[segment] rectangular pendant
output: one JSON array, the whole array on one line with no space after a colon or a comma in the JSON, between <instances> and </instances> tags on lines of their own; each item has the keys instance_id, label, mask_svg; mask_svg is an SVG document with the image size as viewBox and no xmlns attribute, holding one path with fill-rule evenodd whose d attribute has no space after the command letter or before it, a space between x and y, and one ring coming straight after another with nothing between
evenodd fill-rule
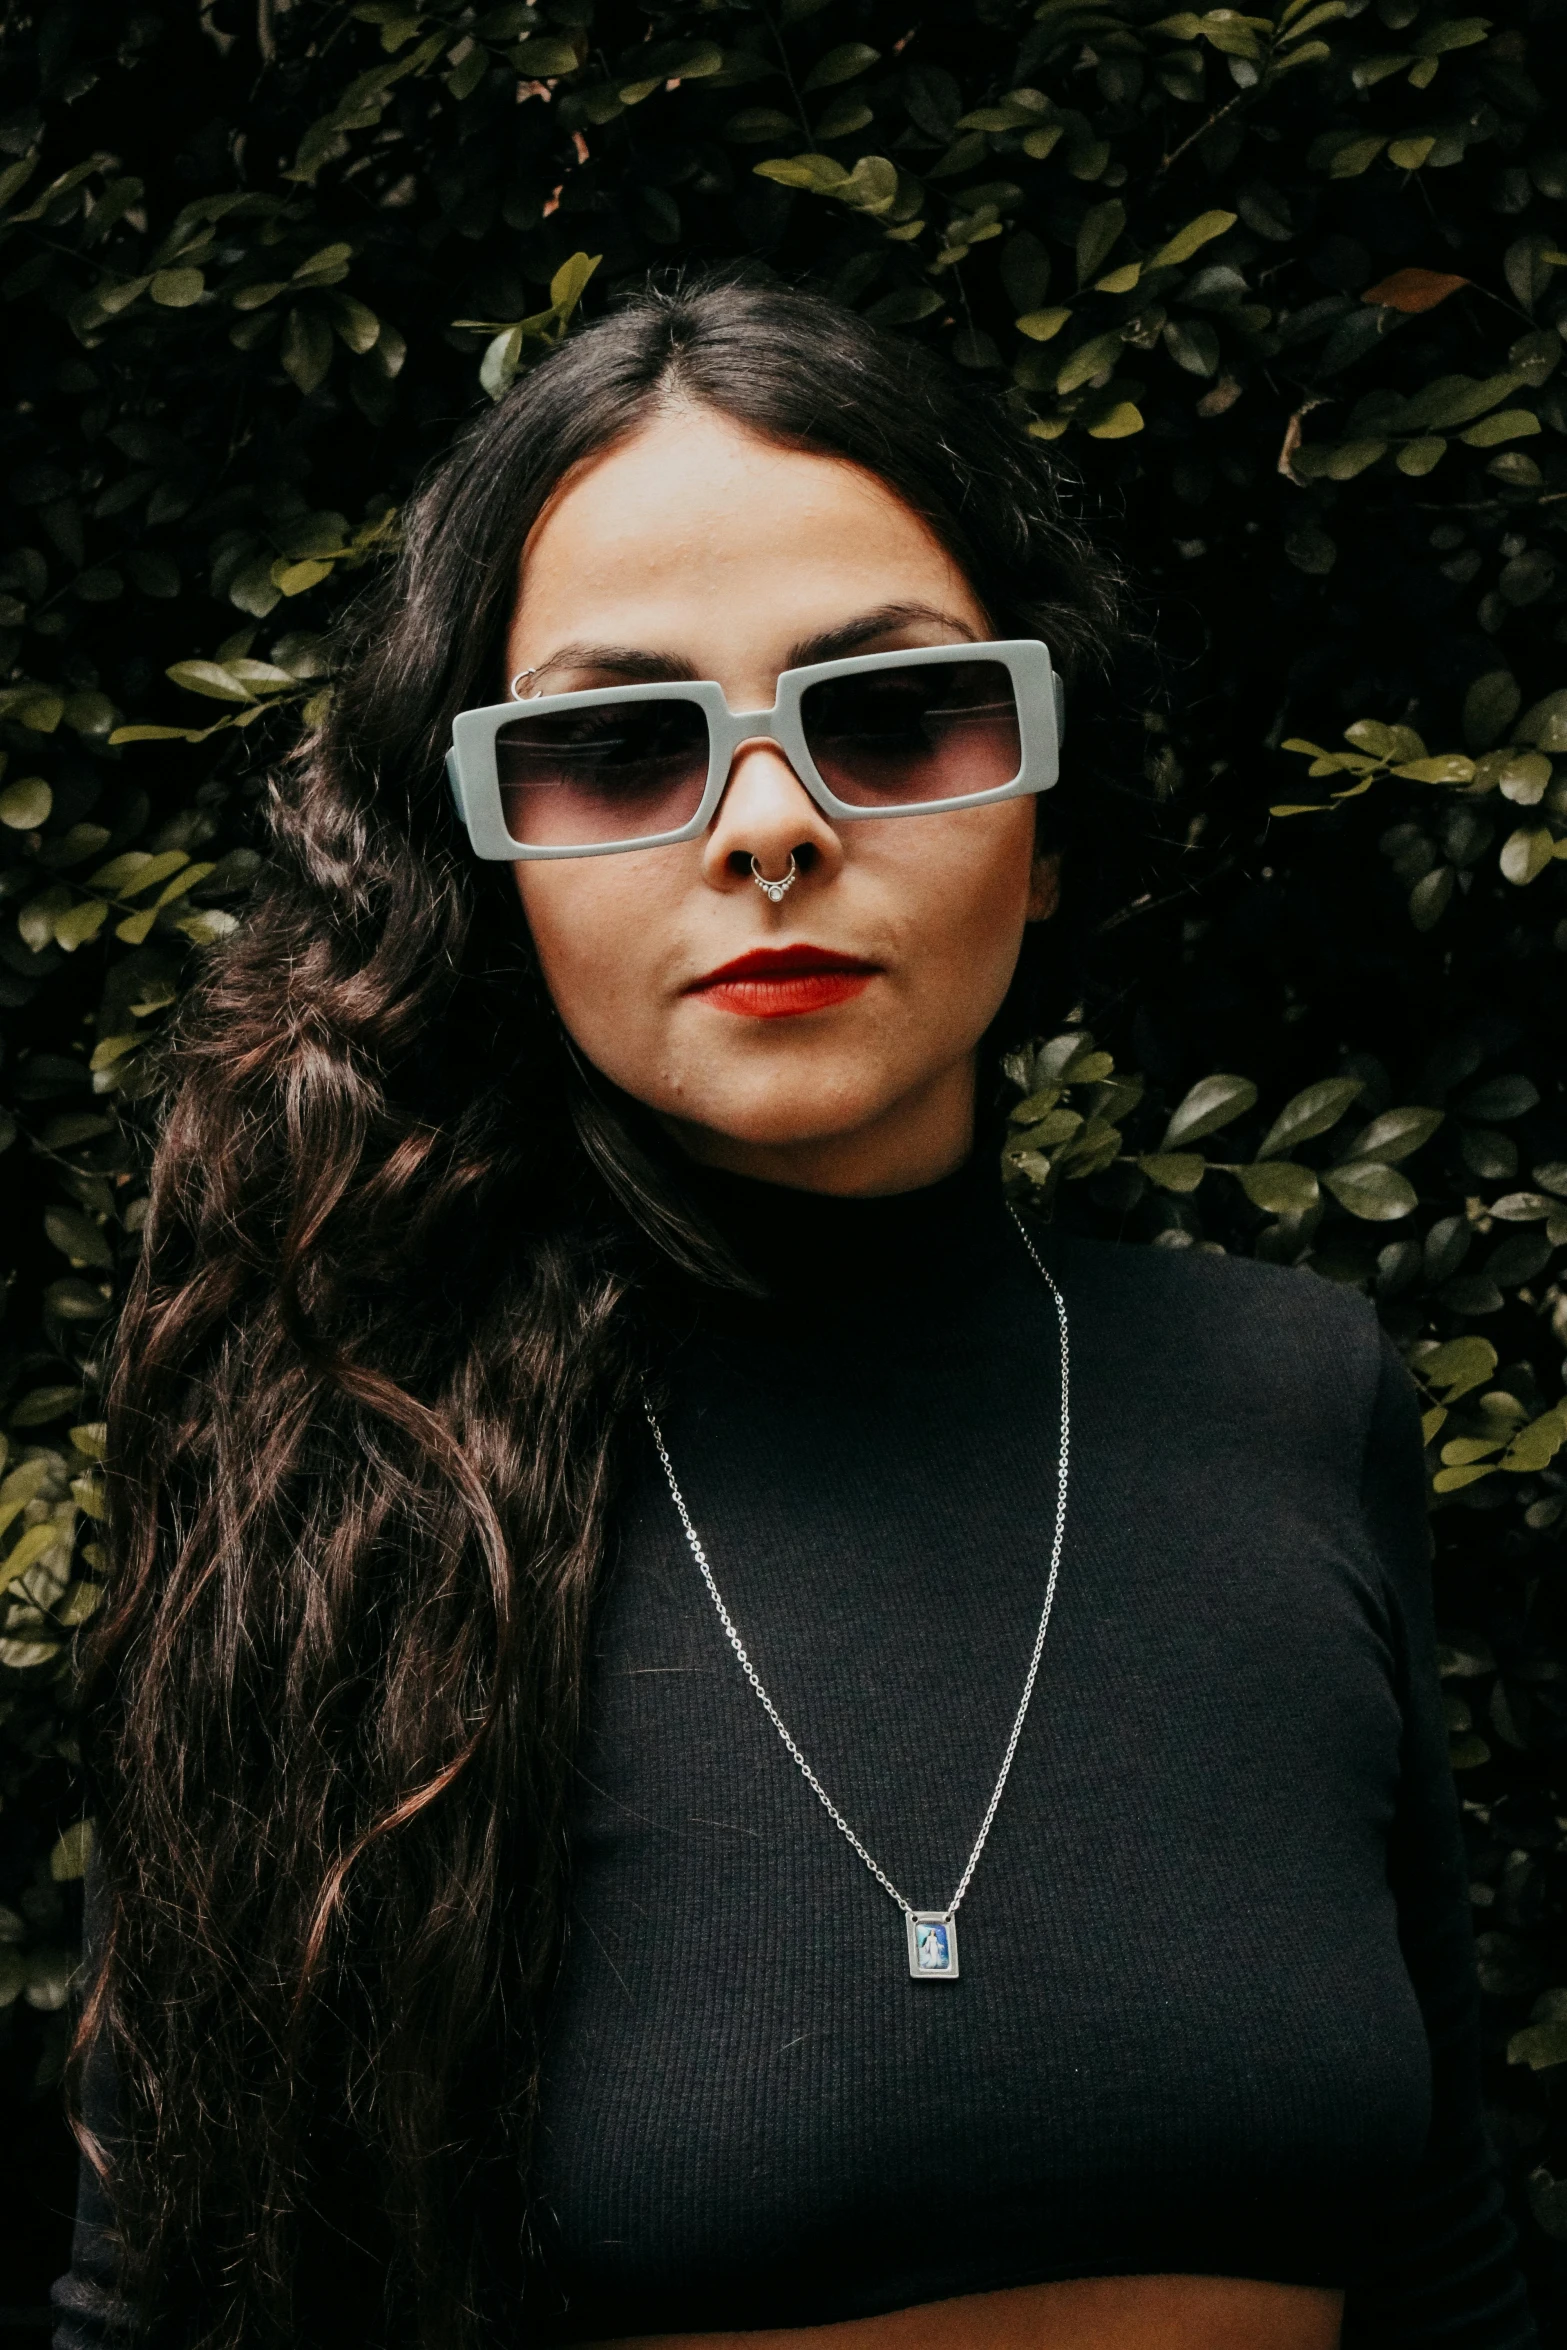
<instances>
[{"instance_id":1,"label":"rectangular pendant","mask_svg":"<svg viewBox=\"0 0 1567 2350\"><path fill-rule=\"evenodd\" d=\"M959 1973L955 1920L944 1913L912 1912L906 1918L910 1974L920 1981L956 1980Z\"/></svg>"}]
</instances>

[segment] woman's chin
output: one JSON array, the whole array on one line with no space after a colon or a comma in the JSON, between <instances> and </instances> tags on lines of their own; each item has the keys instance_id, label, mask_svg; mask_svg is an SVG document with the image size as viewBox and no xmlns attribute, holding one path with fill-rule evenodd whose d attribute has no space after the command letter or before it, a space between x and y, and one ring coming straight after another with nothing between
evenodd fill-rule
<instances>
[{"instance_id":1,"label":"woman's chin","mask_svg":"<svg viewBox=\"0 0 1567 2350\"><path fill-rule=\"evenodd\" d=\"M742 1158L757 1152L783 1154L852 1146L856 1139L879 1126L893 1105L878 1094L846 1098L840 1092L824 1099L819 1090L803 1087L796 1091L776 1088L759 1097L658 1112L664 1126L693 1158L712 1165L736 1167Z\"/></svg>"}]
</instances>

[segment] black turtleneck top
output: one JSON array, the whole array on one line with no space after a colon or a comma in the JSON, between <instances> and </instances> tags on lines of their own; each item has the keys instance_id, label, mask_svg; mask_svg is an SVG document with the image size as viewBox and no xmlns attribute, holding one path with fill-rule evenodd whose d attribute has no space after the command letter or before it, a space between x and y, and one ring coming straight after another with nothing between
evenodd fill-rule
<instances>
[{"instance_id":1,"label":"black turtleneck top","mask_svg":"<svg viewBox=\"0 0 1567 2350\"><path fill-rule=\"evenodd\" d=\"M959 1980L912 1980L903 1917L835 1828L783 1746L725 1639L650 1446L626 1503L599 1631L580 1789L571 1931L546 2074L538 2190L556 2329L567 2337L816 2324L1019 2284L1097 2274L1195 2272L1347 2288L1345 2343L1520 2350L1534 2341L1481 2114L1468 1888L1434 1657L1421 1443L1413 1388L1364 1299L1310 1275L1197 1252L1077 1242L1045 1229L1038 1242L1067 1302L1071 1352L1071 1449L1064 1554L1038 1681L1008 1786L959 1917ZM1056 1315L988 1165L892 1199L836 1199L705 1175L700 1195L772 1299L675 1316L661 1425L721 1593L779 1713L850 1825L916 1909L941 1909L955 1888L996 1778L1040 1617L1053 1530L1061 1395Z\"/></svg>"},{"instance_id":2,"label":"black turtleneck top","mask_svg":"<svg viewBox=\"0 0 1567 2350\"><path fill-rule=\"evenodd\" d=\"M1071 1322L1071 1455L1061 1571L1034 1700L991 1834L959 1914L959 1980L912 1979L903 1916L828 1819L744 1677L691 1555L650 1442L625 1494L599 1616L578 1785L569 1938L548 2040L537 2166L538 2328L557 2339L812 2325L1048 2279L1178 2271L1346 2289L1344 2344L1423 2350L1535 2350L1482 2112L1467 1877L1436 1676L1420 1436L1413 1389L1364 1299L1310 1275L1207 1254L1037 1236ZM663 1300L661 1425L720 1590L778 1711L851 1826L916 1909L949 1902L993 1788L1038 1626L1054 1521L1061 1398L1056 1315L986 1166L906 1196L846 1201L703 1174L700 1197L770 1296ZM96 2350L112 2312L112 2261L89 2187L72 2275L58 2286L59 2350Z\"/></svg>"}]
</instances>

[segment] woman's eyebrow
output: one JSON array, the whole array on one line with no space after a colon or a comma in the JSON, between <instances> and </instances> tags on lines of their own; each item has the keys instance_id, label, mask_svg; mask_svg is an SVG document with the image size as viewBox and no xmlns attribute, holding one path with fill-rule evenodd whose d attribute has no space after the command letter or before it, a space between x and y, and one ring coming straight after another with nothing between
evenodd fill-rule
<instances>
[{"instance_id":1,"label":"woman's eyebrow","mask_svg":"<svg viewBox=\"0 0 1567 2350\"><path fill-rule=\"evenodd\" d=\"M920 602L889 604L801 640L790 649L787 667L801 667L851 654L863 644L899 628L920 622L936 624L965 642L979 642L972 627L958 616Z\"/></svg>"},{"instance_id":2,"label":"woman's eyebrow","mask_svg":"<svg viewBox=\"0 0 1567 2350\"><path fill-rule=\"evenodd\" d=\"M537 667L517 673L525 678L537 678L559 668L614 672L632 682L690 681L698 675L689 663L674 656L631 647L609 645L571 644L558 649Z\"/></svg>"},{"instance_id":3,"label":"woman's eyebrow","mask_svg":"<svg viewBox=\"0 0 1567 2350\"><path fill-rule=\"evenodd\" d=\"M974 629L960 617L919 601L885 605L796 642L789 651L785 667L799 667L852 654L859 646L896 629L918 623L935 624L963 641L976 642ZM610 673L631 682L681 682L694 680L699 672L688 662L676 656L636 647L582 643L561 646L538 666L517 674L531 681L563 668Z\"/></svg>"}]
</instances>

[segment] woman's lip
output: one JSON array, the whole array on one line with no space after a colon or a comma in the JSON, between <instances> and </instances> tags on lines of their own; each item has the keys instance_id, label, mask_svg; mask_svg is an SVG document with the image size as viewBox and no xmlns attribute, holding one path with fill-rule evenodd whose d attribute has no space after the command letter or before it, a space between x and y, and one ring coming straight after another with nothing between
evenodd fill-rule
<instances>
[{"instance_id":1,"label":"woman's lip","mask_svg":"<svg viewBox=\"0 0 1567 2350\"><path fill-rule=\"evenodd\" d=\"M805 944L754 950L707 975L688 989L711 1007L741 1016L766 1019L794 1017L827 1009L860 993L877 973L879 966L858 958Z\"/></svg>"},{"instance_id":2,"label":"woman's lip","mask_svg":"<svg viewBox=\"0 0 1567 2350\"><path fill-rule=\"evenodd\" d=\"M782 947L754 949L694 981L687 992L698 992L737 980L773 980L805 974L854 974L869 978L879 967L864 959L803 942Z\"/></svg>"}]
</instances>

